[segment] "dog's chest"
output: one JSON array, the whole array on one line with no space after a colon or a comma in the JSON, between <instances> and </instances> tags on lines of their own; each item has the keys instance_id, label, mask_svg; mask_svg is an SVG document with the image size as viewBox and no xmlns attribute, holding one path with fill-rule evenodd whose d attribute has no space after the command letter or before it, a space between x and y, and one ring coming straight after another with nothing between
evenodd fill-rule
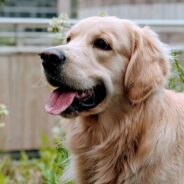
<instances>
[{"instance_id":1,"label":"dog's chest","mask_svg":"<svg viewBox=\"0 0 184 184\"><path fill-rule=\"evenodd\" d=\"M119 176L123 177L125 169L126 169L126 164L123 157L119 157L113 153L109 150L96 150L99 148L94 148L94 150L92 150L86 153L79 156L78 156L76 161L77 165L76 166L78 171L79 183L82 184L113 184L117 183L117 180Z\"/></svg>"},{"instance_id":2,"label":"dog's chest","mask_svg":"<svg viewBox=\"0 0 184 184\"><path fill-rule=\"evenodd\" d=\"M139 171L135 174L131 169L126 156L122 154L118 156L117 157L116 152L110 151L110 152L103 150L102 152L100 151L101 152L96 151L96 155L88 156L92 154L89 152L85 154L81 155L77 157L76 164L77 164L75 169L78 171L77 176L77 184L148 184L143 182L142 177L144 173Z\"/></svg>"},{"instance_id":3,"label":"dog's chest","mask_svg":"<svg viewBox=\"0 0 184 184\"><path fill-rule=\"evenodd\" d=\"M128 162L123 156L118 158L116 155L112 154L106 155L107 152L103 154L101 153L95 152L98 154L91 157L90 158L88 153L79 156L76 161L77 179L77 183L75 184L146 184L167 183L176 183L177 179L172 176L167 177L162 175L160 169L156 170L155 170L151 167L147 166L149 167L140 168L134 172L133 172L131 167ZM181 182L177 183L181 184Z\"/></svg>"},{"instance_id":4,"label":"dog's chest","mask_svg":"<svg viewBox=\"0 0 184 184\"><path fill-rule=\"evenodd\" d=\"M128 177L132 177L132 171L130 166L134 161L131 160L135 155L137 148L135 140L130 141L127 146L126 138L125 140L126 135L121 132L113 136L108 135L100 141L96 138L97 132L92 131L88 131L82 132L78 131L70 137L70 150L75 156L75 163L76 167L75 169L77 173L77 179L79 184L124 184Z\"/></svg>"},{"instance_id":5,"label":"dog's chest","mask_svg":"<svg viewBox=\"0 0 184 184\"><path fill-rule=\"evenodd\" d=\"M130 150L126 151L123 151L122 146L117 140L113 140L115 141L110 141L99 145L95 145L91 146L84 152L76 156L76 166L78 182L80 184L125 184L128 178L133 176L133 172L130 168L129 161L129 157L132 154Z\"/></svg>"},{"instance_id":6,"label":"dog's chest","mask_svg":"<svg viewBox=\"0 0 184 184\"><path fill-rule=\"evenodd\" d=\"M77 184L145 184L149 183L150 184L154 183L154 173L158 171L152 171L152 167L145 167L141 169L143 163L139 162L140 158L137 157L136 150L138 149L135 144L135 140L127 145L124 141L124 135L114 138L110 139L99 144L92 140L92 136L85 136L85 134L75 134L71 140L72 147L72 151L75 156L75 166L74 170L76 171ZM157 178L159 181L159 173Z\"/></svg>"}]
</instances>

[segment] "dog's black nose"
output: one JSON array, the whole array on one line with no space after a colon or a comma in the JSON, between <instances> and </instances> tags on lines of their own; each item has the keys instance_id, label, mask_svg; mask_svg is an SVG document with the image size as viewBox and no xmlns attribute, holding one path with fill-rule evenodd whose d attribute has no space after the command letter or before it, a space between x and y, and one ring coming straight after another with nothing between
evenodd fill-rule
<instances>
[{"instance_id":1,"label":"dog's black nose","mask_svg":"<svg viewBox=\"0 0 184 184\"><path fill-rule=\"evenodd\" d=\"M63 51L58 49L48 49L44 51L39 54L42 60L42 64L45 69L47 69L51 67L55 67L59 65L61 65L65 63L66 59L65 55Z\"/></svg>"}]
</instances>

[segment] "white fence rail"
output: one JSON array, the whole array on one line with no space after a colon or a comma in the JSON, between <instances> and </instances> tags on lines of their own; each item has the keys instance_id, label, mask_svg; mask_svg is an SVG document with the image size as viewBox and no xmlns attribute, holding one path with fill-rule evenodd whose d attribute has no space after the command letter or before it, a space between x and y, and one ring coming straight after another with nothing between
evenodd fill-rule
<instances>
[{"instance_id":1,"label":"white fence rail","mask_svg":"<svg viewBox=\"0 0 184 184\"><path fill-rule=\"evenodd\" d=\"M21 48L28 47L44 47L53 44L52 40L54 35L53 33L48 33L47 31L47 27L49 26L51 19L26 18L0 18L0 45L7 45ZM145 26L145 25L149 26L157 32L163 34L165 33L170 35L173 34L182 34L184 35L184 20L134 20L137 24L141 26ZM183 38L179 39L177 37L176 41L169 43L172 49L184 51L184 37L180 36ZM70 25L73 25L79 21L77 20L69 20Z\"/></svg>"}]
</instances>

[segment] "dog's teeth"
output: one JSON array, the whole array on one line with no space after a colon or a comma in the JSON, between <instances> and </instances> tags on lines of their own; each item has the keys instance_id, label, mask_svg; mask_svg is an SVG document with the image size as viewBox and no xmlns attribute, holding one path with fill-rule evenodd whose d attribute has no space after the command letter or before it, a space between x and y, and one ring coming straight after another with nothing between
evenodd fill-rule
<instances>
[{"instance_id":1,"label":"dog's teeth","mask_svg":"<svg viewBox=\"0 0 184 184\"><path fill-rule=\"evenodd\" d=\"M91 90L86 90L86 91L78 93L76 97L79 99L83 99L88 97L91 96L92 93Z\"/></svg>"},{"instance_id":2,"label":"dog's teeth","mask_svg":"<svg viewBox=\"0 0 184 184\"><path fill-rule=\"evenodd\" d=\"M86 97L87 94L84 92L80 93L78 93L77 96L78 98L82 98Z\"/></svg>"},{"instance_id":3,"label":"dog's teeth","mask_svg":"<svg viewBox=\"0 0 184 184\"><path fill-rule=\"evenodd\" d=\"M88 96L88 93L84 92L80 93L78 93L77 97L80 98L84 98Z\"/></svg>"}]
</instances>

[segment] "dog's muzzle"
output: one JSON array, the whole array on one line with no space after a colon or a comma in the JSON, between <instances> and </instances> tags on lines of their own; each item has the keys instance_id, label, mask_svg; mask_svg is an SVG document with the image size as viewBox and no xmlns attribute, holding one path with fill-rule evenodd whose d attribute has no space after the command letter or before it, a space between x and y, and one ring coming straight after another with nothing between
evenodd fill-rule
<instances>
[{"instance_id":1,"label":"dog's muzzle","mask_svg":"<svg viewBox=\"0 0 184 184\"><path fill-rule=\"evenodd\" d=\"M48 101L47 105L45 107L46 111L51 114L56 115L61 115L65 117L67 117L78 116L80 112L87 111L94 108L104 100L106 96L106 90L105 86L102 82L96 81L96 85L89 87L91 88L87 88L84 86L81 90L81 87L74 86L68 78L64 73L63 71L64 67L62 67L67 61L65 54L62 50L55 48L51 48L53 49L48 49L42 52L40 55L47 80L53 86L57 87L51 94ZM74 83L76 79L73 79Z\"/></svg>"}]
</instances>

